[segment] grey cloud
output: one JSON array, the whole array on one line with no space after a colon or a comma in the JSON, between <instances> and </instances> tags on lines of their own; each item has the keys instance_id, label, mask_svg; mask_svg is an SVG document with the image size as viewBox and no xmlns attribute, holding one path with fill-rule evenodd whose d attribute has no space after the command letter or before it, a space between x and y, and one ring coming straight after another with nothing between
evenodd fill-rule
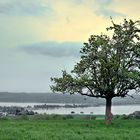
<instances>
[{"instance_id":1,"label":"grey cloud","mask_svg":"<svg viewBox=\"0 0 140 140\"><path fill-rule=\"evenodd\" d=\"M36 55L44 55L54 57L79 57L80 54L79 53L81 46L82 48L82 43L76 42L65 42L61 43L53 42L42 42L44 43L32 44L34 45L24 46L20 47L20 50L22 50L28 53Z\"/></svg>"},{"instance_id":2,"label":"grey cloud","mask_svg":"<svg viewBox=\"0 0 140 140\"><path fill-rule=\"evenodd\" d=\"M39 16L45 14L43 13L47 13L51 12L52 9L46 5L41 2L37 0L36 1L30 0L22 1L14 0L10 0L12 1L8 1L1 3L0 4L0 14L8 15L21 16Z\"/></svg>"}]
</instances>

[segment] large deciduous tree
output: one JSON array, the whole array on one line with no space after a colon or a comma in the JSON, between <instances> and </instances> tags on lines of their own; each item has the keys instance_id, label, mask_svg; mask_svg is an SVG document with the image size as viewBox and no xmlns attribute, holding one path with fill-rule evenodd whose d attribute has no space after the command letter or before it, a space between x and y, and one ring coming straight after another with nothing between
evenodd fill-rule
<instances>
[{"instance_id":1,"label":"large deciduous tree","mask_svg":"<svg viewBox=\"0 0 140 140\"><path fill-rule=\"evenodd\" d=\"M140 28L139 30L140 21L125 20L125 18L123 24L115 24L112 19L112 26L106 29L113 31L112 37L103 34L99 35L93 35L89 38L88 43L84 43L84 45L80 52L81 54L81 58L80 62L76 64L70 75L66 71L62 71L62 77L58 78L50 78L55 83L50 87L54 92L58 92L74 94L75 93L92 97L106 98L106 106L105 119L107 124L111 124L112 120L111 114L111 110L112 98L117 97L123 97L127 96L130 90L134 90L136 91L140 89L140 40L139 36Z\"/></svg>"}]
</instances>

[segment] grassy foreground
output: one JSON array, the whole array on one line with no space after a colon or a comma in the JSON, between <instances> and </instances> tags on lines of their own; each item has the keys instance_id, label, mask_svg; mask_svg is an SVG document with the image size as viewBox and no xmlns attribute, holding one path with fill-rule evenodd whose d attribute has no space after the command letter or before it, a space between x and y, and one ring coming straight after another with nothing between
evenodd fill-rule
<instances>
[{"instance_id":1,"label":"grassy foreground","mask_svg":"<svg viewBox=\"0 0 140 140\"><path fill-rule=\"evenodd\" d=\"M77 118L78 119L65 119L67 120L61 119L53 119L43 120L33 119L29 120L19 119L0 119L0 140L140 140L140 120L114 120L112 125L110 126L105 125L104 120L89 120Z\"/></svg>"}]
</instances>

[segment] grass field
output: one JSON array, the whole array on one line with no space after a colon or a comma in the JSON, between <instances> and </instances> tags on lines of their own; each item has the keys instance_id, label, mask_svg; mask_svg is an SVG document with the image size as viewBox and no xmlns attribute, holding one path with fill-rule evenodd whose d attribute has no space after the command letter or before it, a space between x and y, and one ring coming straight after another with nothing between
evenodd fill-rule
<instances>
[{"instance_id":1,"label":"grass field","mask_svg":"<svg viewBox=\"0 0 140 140\"><path fill-rule=\"evenodd\" d=\"M24 120L25 118L23 119L0 119L0 140L140 140L140 120L120 120L118 119L114 120L112 125L111 126L105 125L104 120L89 120L77 118L75 119L65 119L67 120L61 119L50 119L46 120L42 119L38 119Z\"/></svg>"}]
</instances>

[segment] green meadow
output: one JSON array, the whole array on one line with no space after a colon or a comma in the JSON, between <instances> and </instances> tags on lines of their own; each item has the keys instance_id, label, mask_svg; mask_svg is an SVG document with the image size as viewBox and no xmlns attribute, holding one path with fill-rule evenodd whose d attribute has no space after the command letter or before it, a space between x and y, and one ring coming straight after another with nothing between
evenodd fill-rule
<instances>
[{"instance_id":1,"label":"green meadow","mask_svg":"<svg viewBox=\"0 0 140 140\"><path fill-rule=\"evenodd\" d=\"M140 140L140 120L130 120L114 119L112 125L107 125L105 124L103 119L100 119L103 117L99 115L99 119L93 119L86 116L87 117L80 117L78 116L73 118L70 116L56 116L58 115L51 117L44 117L28 118L25 116L23 116L19 118L1 118L0 121L0 140Z\"/></svg>"}]
</instances>

